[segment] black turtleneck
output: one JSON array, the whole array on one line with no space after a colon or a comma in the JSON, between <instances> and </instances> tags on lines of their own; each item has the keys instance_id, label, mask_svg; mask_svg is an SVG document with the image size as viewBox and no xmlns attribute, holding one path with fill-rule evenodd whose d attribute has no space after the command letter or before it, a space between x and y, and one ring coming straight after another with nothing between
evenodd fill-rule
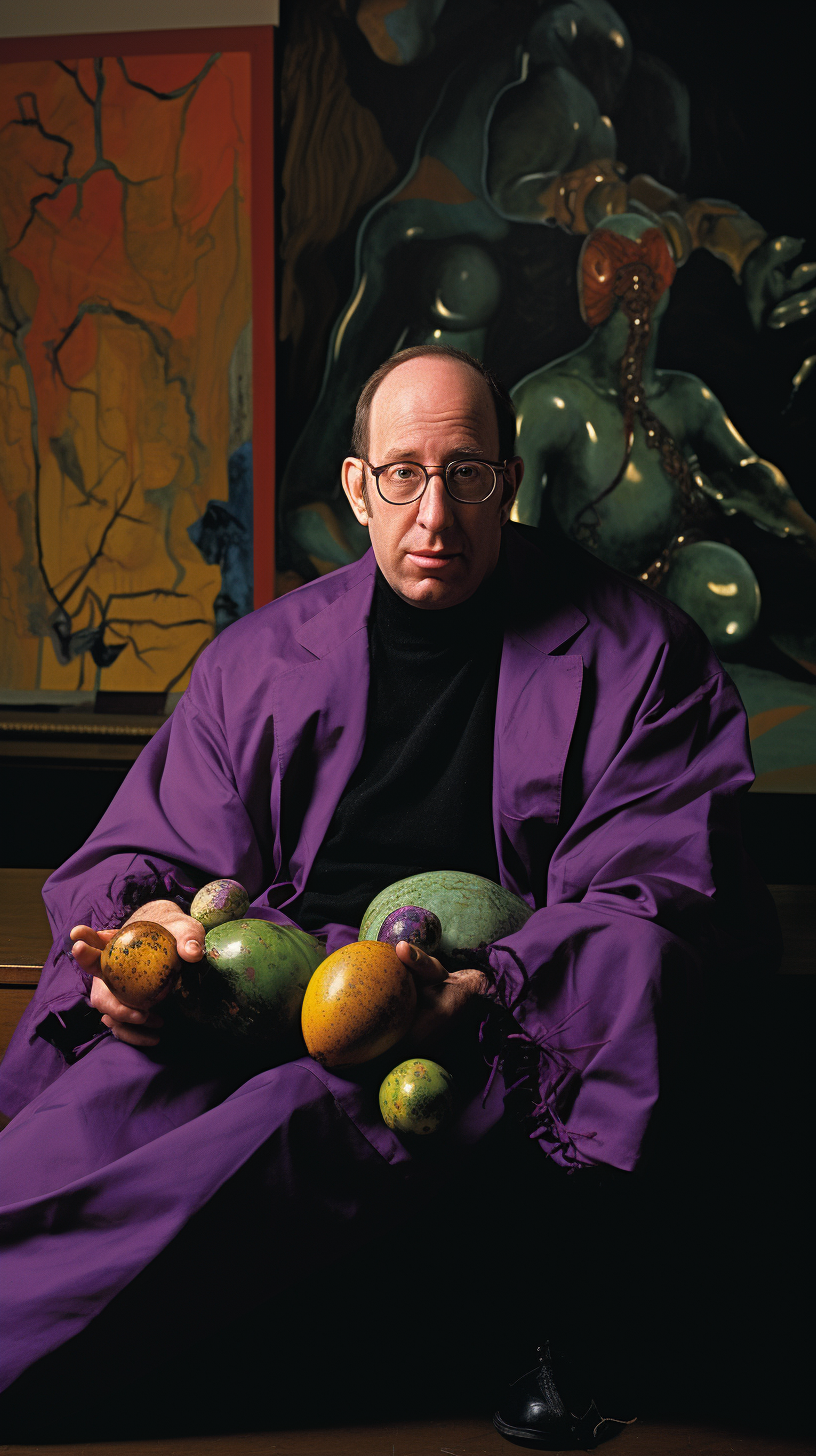
<instances>
[{"instance_id":1,"label":"black turtleneck","mask_svg":"<svg viewBox=\"0 0 816 1456\"><path fill-rule=\"evenodd\" d=\"M312 931L331 921L358 926L370 901L386 886L408 875L434 869L459 869L499 880L492 820L493 739L497 685L502 642L506 568L501 563L470 599L453 608L430 610L411 606L393 591L378 569L368 626L370 681L365 744L360 762L346 787L320 847L295 916L300 925Z\"/></svg>"}]
</instances>

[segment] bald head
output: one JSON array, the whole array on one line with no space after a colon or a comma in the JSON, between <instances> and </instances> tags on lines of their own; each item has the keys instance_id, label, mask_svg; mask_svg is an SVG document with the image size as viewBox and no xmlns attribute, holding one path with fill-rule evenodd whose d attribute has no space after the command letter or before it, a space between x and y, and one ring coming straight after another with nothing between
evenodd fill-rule
<instances>
[{"instance_id":1,"label":"bald head","mask_svg":"<svg viewBox=\"0 0 816 1456\"><path fill-rule=\"evenodd\" d=\"M499 458L507 459L513 454L515 447L516 423L514 407L507 391L493 373L477 358L463 351L442 345L421 345L400 351L389 358L374 372L362 389L356 409L351 446L352 454L362 458L370 458L369 422L372 402L382 383L395 369L401 369L404 364L421 358L430 358L437 362L443 360L456 361L469 369L486 384L496 418L499 437Z\"/></svg>"},{"instance_id":2,"label":"bald head","mask_svg":"<svg viewBox=\"0 0 816 1456\"><path fill-rule=\"evenodd\" d=\"M492 396L486 380L466 363L455 359L425 355L405 361L388 373L379 384L371 400L368 435L369 460L377 464L398 458L419 459L416 449L418 440L426 439L429 428L435 431L448 425L459 431L460 443L454 448L469 451L474 449L486 459L499 459L499 430Z\"/></svg>"}]
</instances>

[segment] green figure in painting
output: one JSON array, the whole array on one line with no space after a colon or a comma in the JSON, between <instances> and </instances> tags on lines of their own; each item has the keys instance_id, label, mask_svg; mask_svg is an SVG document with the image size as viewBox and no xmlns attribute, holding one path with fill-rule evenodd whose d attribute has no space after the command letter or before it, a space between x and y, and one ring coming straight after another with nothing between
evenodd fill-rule
<instances>
[{"instance_id":1,"label":"green figure in painting","mask_svg":"<svg viewBox=\"0 0 816 1456\"><path fill-rule=\"evenodd\" d=\"M816 310L815 263L797 263L803 241L785 236L773 238L735 202L683 195L690 159L687 91L669 67L635 47L622 17L608 0L518 0L510 5L488 0L362 0L348 12L381 63L419 71L434 47L448 58L449 71L434 108L416 139L416 153L408 173L370 208L357 229L354 283L331 333L320 392L284 470L279 499L281 530L297 581L348 563L367 549L368 539L343 500L335 464L346 449L359 390L383 359L405 347L437 343L467 350L514 383L535 358L552 358L576 341L568 309L558 305L573 264L565 262L563 233L582 237L609 216L637 213L666 237L678 267L700 248L731 268L756 329L784 327ZM308 280L308 245L319 254L327 239L307 218L316 198L335 194L336 178L316 143L311 114L301 117L297 149L286 163L289 190L299 177L303 193L299 226L286 241L287 270ZM529 250L538 259L527 292L516 261ZM626 174L629 148L649 163ZM415 123L410 107L398 120L406 135ZM530 349L531 318L541 351ZM368 145L360 149L360 166L368 159Z\"/></svg>"},{"instance_id":2,"label":"green figure in painting","mask_svg":"<svg viewBox=\"0 0 816 1456\"><path fill-rule=\"evenodd\" d=\"M728 533L724 518L741 512L767 532L794 539L816 559L816 526L777 467L755 455L704 382L692 374L655 368L658 326L667 305L676 267L663 230L642 216L623 214L609 218L588 235L579 259L578 282L582 316L594 331L582 347L528 376L512 391L518 417L518 452L525 462L525 476L514 510L514 519L537 526L553 515L563 531L609 564L659 589L696 619L719 651L734 646L750 637L759 619L760 593L754 572L743 556L720 538Z\"/></svg>"}]
</instances>

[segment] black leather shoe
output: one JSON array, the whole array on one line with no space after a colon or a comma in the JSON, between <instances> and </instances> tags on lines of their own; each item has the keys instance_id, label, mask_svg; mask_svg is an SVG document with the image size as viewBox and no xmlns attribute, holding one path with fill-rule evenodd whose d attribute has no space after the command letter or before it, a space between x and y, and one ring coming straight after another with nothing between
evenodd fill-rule
<instances>
[{"instance_id":1,"label":"black leather shoe","mask_svg":"<svg viewBox=\"0 0 816 1456\"><path fill-rule=\"evenodd\" d=\"M548 1342L539 1348L540 1362L511 1385L493 1417L494 1426L505 1439L530 1448L548 1450L590 1450L616 1435L631 1420L603 1416L591 1395L582 1390L564 1361L554 1357Z\"/></svg>"}]
</instances>

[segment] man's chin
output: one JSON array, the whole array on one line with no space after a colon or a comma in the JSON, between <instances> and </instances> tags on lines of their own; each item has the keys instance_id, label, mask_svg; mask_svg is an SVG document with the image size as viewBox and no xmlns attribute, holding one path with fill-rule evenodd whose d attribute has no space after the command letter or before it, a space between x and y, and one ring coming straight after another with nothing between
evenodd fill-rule
<instances>
[{"instance_id":1,"label":"man's chin","mask_svg":"<svg viewBox=\"0 0 816 1456\"><path fill-rule=\"evenodd\" d=\"M435 609L453 606L467 599L476 590L476 585L470 582L466 571L460 570L443 579L436 575L423 575L421 571L402 578L395 588L405 600L418 607L429 609Z\"/></svg>"}]
</instances>

